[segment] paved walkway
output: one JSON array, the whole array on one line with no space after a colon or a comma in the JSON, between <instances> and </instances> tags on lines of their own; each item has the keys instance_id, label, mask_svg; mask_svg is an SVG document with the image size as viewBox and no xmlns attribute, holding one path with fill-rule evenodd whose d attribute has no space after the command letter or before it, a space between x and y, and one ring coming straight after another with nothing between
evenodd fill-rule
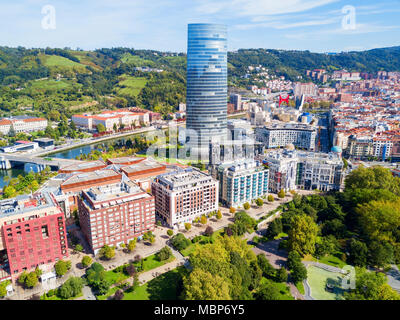
<instances>
[{"instance_id":1,"label":"paved walkway","mask_svg":"<svg viewBox=\"0 0 400 320\"><path fill-rule=\"evenodd\" d=\"M397 265L392 265L392 269L387 272L386 274L388 278L388 283L392 288L400 293L400 273L399 269Z\"/></svg>"}]
</instances>

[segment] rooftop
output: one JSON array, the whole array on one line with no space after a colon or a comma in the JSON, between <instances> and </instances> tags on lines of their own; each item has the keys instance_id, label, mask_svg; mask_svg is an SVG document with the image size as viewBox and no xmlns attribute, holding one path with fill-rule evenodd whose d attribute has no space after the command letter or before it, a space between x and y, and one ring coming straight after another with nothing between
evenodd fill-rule
<instances>
[{"instance_id":1,"label":"rooftop","mask_svg":"<svg viewBox=\"0 0 400 320\"><path fill-rule=\"evenodd\" d=\"M137 163L131 164L132 165L122 167L121 170L122 170L127 173L127 174L140 172L151 169L160 169L165 168L165 166L152 159L144 159L146 160Z\"/></svg>"},{"instance_id":2,"label":"rooftop","mask_svg":"<svg viewBox=\"0 0 400 320\"><path fill-rule=\"evenodd\" d=\"M99 167L105 167L106 165L105 163L100 160L94 160L96 161L84 162L76 164L73 164L63 168L64 171L70 171L70 172L74 171L78 172L84 170L86 170Z\"/></svg>"},{"instance_id":3,"label":"rooftop","mask_svg":"<svg viewBox=\"0 0 400 320\"><path fill-rule=\"evenodd\" d=\"M121 175L115 171L113 170L107 169L103 169L105 170L98 170L91 172L79 173L72 176L68 179L63 182L61 186L62 187L75 184L78 183L83 183L106 178L115 177L121 177Z\"/></svg>"},{"instance_id":4,"label":"rooftop","mask_svg":"<svg viewBox=\"0 0 400 320\"><path fill-rule=\"evenodd\" d=\"M22 214L40 209L48 208L53 207L58 205L56 203L49 193L44 192L42 193L38 193L31 195L21 195L14 198L3 200L0 201L0 218L7 217L15 215Z\"/></svg>"}]
</instances>

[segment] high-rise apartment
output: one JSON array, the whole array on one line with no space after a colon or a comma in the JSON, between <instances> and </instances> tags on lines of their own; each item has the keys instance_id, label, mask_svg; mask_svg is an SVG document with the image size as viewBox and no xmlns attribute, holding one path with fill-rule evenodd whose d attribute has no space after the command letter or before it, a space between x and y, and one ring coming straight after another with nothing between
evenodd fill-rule
<instances>
[{"instance_id":1,"label":"high-rise apartment","mask_svg":"<svg viewBox=\"0 0 400 320\"><path fill-rule=\"evenodd\" d=\"M208 144L212 138L218 140L225 139L227 122L227 26L218 24L188 24L188 31L187 72L187 116L186 121L187 135L186 135L189 145L195 147L197 146L208 155Z\"/></svg>"}]
</instances>

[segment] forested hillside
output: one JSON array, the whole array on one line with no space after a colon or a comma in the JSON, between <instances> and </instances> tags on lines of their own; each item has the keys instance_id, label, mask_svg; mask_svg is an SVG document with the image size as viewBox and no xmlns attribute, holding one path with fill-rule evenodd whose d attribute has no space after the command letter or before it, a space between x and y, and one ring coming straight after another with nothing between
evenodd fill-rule
<instances>
[{"instance_id":1,"label":"forested hillside","mask_svg":"<svg viewBox=\"0 0 400 320\"><path fill-rule=\"evenodd\" d=\"M94 51L86 51L65 49L33 49L0 47L0 116L26 114L46 117L51 119L51 110L60 112L68 117L75 113L86 111L96 111L106 107L113 108L132 106L139 106L166 114L176 109L180 102L185 102L186 88L186 55L152 50L137 50L126 48L105 48ZM322 54L305 51L291 51L264 49L243 49L228 54L229 84L239 86L246 86L246 81L242 78L246 73L249 65L262 65L268 68L272 74L283 75L290 80L296 80L300 74L304 78L305 69L324 68L330 71L344 68L350 70L373 72L380 70L400 71L400 47L392 47L359 52L332 54ZM148 67L144 71L137 67Z\"/></svg>"}]
</instances>

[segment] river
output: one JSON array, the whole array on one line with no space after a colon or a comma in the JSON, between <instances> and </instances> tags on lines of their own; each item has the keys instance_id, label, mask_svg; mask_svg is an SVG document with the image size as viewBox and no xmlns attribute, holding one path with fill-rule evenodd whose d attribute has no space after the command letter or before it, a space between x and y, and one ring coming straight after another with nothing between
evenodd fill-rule
<instances>
[{"instance_id":1,"label":"river","mask_svg":"<svg viewBox=\"0 0 400 320\"><path fill-rule=\"evenodd\" d=\"M97 149L100 145L103 147L115 142L120 143L125 143L126 140L133 137L141 135L141 134L135 134L119 138L107 140L100 142L73 148L64 151L58 152L53 153L46 156L46 157L67 159L74 159L78 156L82 154L89 154L93 150ZM24 175L28 174L26 173L23 168L13 168L8 170L0 170L0 188L2 188L9 183L8 181L4 181L4 177L8 176L10 181L11 178L15 178L19 175Z\"/></svg>"}]
</instances>

